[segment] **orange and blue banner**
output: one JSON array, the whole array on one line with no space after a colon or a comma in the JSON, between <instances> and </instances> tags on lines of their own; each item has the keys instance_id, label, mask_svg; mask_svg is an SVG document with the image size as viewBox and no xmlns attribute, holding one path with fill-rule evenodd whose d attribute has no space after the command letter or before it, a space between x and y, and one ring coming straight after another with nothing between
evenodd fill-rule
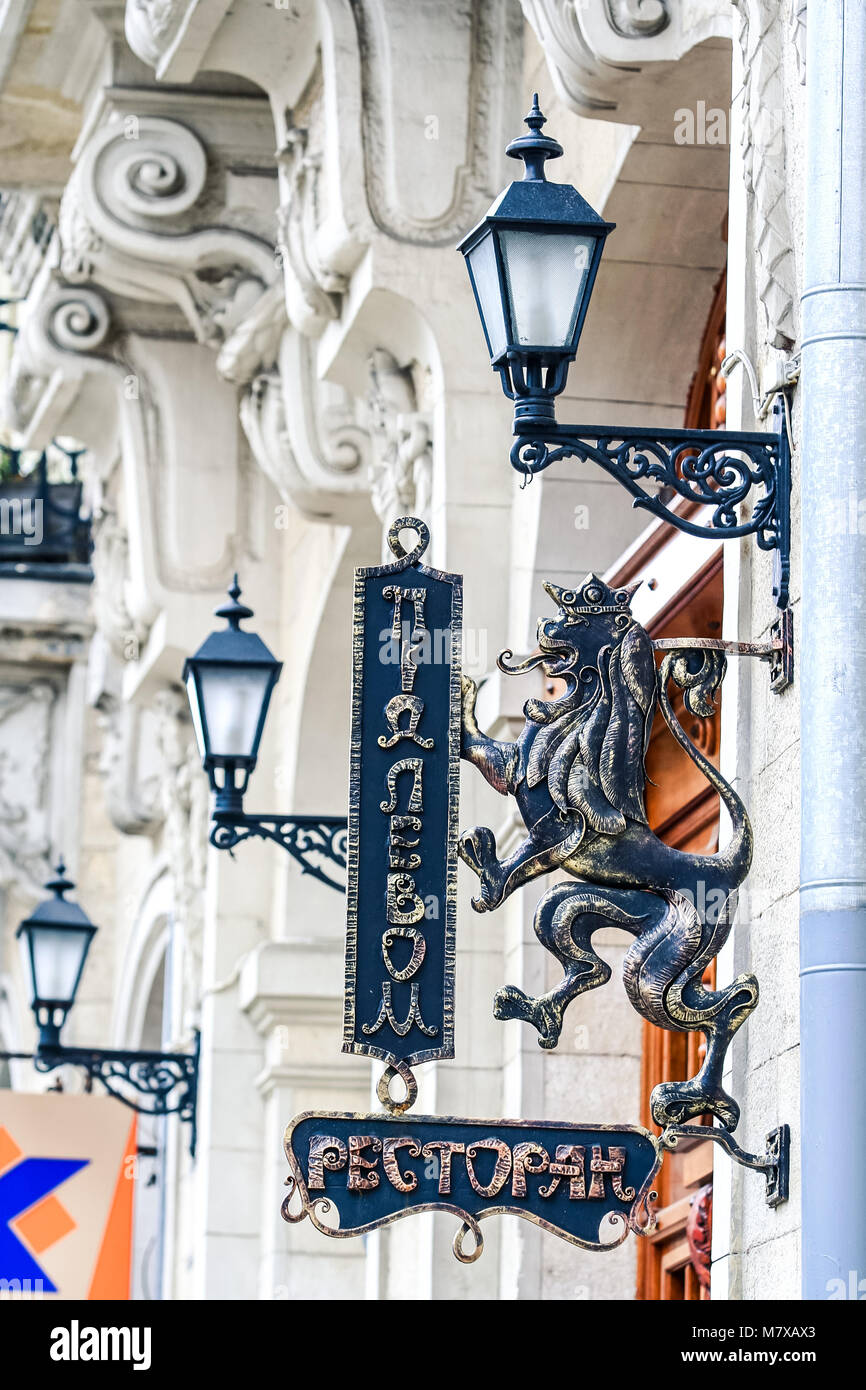
<instances>
[{"instance_id":1,"label":"orange and blue banner","mask_svg":"<svg viewBox=\"0 0 866 1390\"><path fill-rule=\"evenodd\" d=\"M136 1136L136 1116L116 1100L104 1097L0 1091L0 1295L106 1300L128 1300L130 1291Z\"/></svg>"}]
</instances>

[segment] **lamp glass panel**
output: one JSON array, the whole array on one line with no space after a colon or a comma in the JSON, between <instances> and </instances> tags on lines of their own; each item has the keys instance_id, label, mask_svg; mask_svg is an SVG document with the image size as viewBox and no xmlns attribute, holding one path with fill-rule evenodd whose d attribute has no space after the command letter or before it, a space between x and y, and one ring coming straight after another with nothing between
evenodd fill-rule
<instances>
[{"instance_id":1,"label":"lamp glass panel","mask_svg":"<svg viewBox=\"0 0 866 1390\"><path fill-rule=\"evenodd\" d=\"M491 355L494 359L504 352L508 344L501 289L493 236L487 233L467 255L490 347Z\"/></svg>"},{"instance_id":2,"label":"lamp glass panel","mask_svg":"<svg viewBox=\"0 0 866 1390\"><path fill-rule=\"evenodd\" d=\"M60 928L46 925L31 927L21 937L28 937L32 956L34 998L72 1004L84 958L93 934L91 930L68 927Z\"/></svg>"},{"instance_id":3,"label":"lamp glass panel","mask_svg":"<svg viewBox=\"0 0 866 1390\"><path fill-rule=\"evenodd\" d=\"M586 287L595 240L592 236L529 230L502 229L499 233L510 300L513 327L517 344L529 346L559 348L569 348Z\"/></svg>"},{"instance_id":4,"label":"lamp glass panel","mask_svg":"<svg viewBox=\"0 0 866 1390\"><path fill-rule=\"evenodd\" d=\"M200 667L197 676L208 734L210 755L230 759L253 759L257 754L256 739L263 704L268 696L273 674L272 669L264 667L244 667L228 664L214 664Z\"/></svg>"},{"instance_id":5,"label":"lamp glass panel","mask_svg":"<svg viewBox=\"0 0 866 1390\"><path fill-rule=\"evenodd\" d=\"M196 739L201 758L205 759L207 752L204 733L202 725L198 691L195 674L191 671L187 679L187 691Z\"/></svg>"}]
</instances>

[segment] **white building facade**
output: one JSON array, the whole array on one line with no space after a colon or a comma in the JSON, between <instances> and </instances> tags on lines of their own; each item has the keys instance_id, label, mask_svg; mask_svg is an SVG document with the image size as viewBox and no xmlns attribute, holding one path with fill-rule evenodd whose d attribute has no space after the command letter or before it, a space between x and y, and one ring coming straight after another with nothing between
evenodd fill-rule
<instances>
[{"instance_id":1,"label":"white building facade","mask_svg":"<svg viewBox=\"0 0 866 1390\"><path fill-rule=\"evenodd\" d=\"M700 424L763 429L745 368L721 386L720 357L738 347L754 365L758 398L797 376L806 210L806 0L219 0L15 0L0 29L1 258L14 334L5 342L4 440L27 451L76 440L94 540L91 564L0 565L0 1049L29 1050L35 1034L13 935L60 853L98 933L64 1039L110 1046L184 1048L202 1031L197 1158L177 1120L141 1127L151 1149L137 1197L134 1295L175 1299L578 1299L799 1297L801 1232L798 964L800 680L773 694L765 662L732 658L724 688L718 760L752 814L756 858L716 978L755 971L762 1000L730 1050L728 1087L741 1103L740 1143L755 1151L778 1124L792 1125L791 1198L773 1211L764 1203L762 1179L709 1152L670 1194L653 1264L632 1237L614 1253L580 1251L512 1217L489 1223L483 1258L465 1267L451 1256L452 1218L424 1215L359 1241L335 1241L281 1220L285 1123L302 1109L374 1109L378 1067L340 1054L345 903L270 843L250 841L231 857L208 845L209 802L180 675L237 570L259 634L284 663L247 809L342 816L347 804L353 567L380 561L385 530L398 515L420 515L431 527L431 563L464 576L466 670L483 683L479 708L485 728L514 735L534 676L508 681L494 667L499 650L528 651L547 600L541 581L575 586L588 571L645 580L633 610L649 630L673 631L690 595L713 592L724 638L767 642L774 619L770 556L749 539L720 545L647 525L622 487L589 464L561 463L524 488L508 463L510 408L490 367L458 243L514 173L505 152L535 92L565 155L550 176L573 184L618 229L610 236L559 418L603 424L681 426L704 390L714 412ZM472 876L460 867L455 1060L421 1068L419 1110L629 1124L640 1120L649 1043L616 978L628 939L611 929L601 946L615 979L574 1006L556 1052L541 1052L530 1029L493 1018L492 997L505 980L535 989L549 968L532 931L533 888L484 917L471 912ZM468 765L461 787L461 825L490 824L506 849L519 822ZM692 1198L713 1181L711 1279L698 1280L685 1227ZM794 451L792 611L800 624L799 387L788 390ZM45 1086L27 1062L9 1062L5 1081L21 1089Z\"/></svg>"}]
</instances>

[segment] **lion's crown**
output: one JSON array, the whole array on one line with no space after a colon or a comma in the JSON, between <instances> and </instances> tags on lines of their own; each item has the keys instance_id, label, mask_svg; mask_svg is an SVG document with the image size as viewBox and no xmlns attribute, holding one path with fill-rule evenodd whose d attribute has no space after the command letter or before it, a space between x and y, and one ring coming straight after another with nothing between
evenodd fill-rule
<instances>
[{"instance_id":1,"label":"lion's crown","mask_svg":"<svg viewBox=\"0 0 866 1390\"><path fill-rule=\"evenodd\" d=\"M577 589L571 590L560 587L548 581L544 583L545 590L556 603L569 615L581 615L630 612L630 601L640 582L634 584L613 589L591 572Z\"/></svg>"}]
</instances>

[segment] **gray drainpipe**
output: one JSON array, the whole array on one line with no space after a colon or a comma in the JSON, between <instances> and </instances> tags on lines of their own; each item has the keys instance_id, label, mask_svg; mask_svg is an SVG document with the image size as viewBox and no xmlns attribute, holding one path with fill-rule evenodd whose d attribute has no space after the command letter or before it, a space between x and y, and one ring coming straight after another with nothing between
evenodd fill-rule
<instances>
[{"instance_id":1,"label":"gray drainpipe","mask_svg":"<svg viewBox=\"0 0 866 1390\"><path fill-rule=\"evenodd\" d=\"M866 0L812 0L808 12L807 64L806 209L802 311L802 587L799 674L801 694L801 883L800 892L803 1298L820 1299L852 1289L866 1274L866 780Z\"/></svg>"}]
</instances>

